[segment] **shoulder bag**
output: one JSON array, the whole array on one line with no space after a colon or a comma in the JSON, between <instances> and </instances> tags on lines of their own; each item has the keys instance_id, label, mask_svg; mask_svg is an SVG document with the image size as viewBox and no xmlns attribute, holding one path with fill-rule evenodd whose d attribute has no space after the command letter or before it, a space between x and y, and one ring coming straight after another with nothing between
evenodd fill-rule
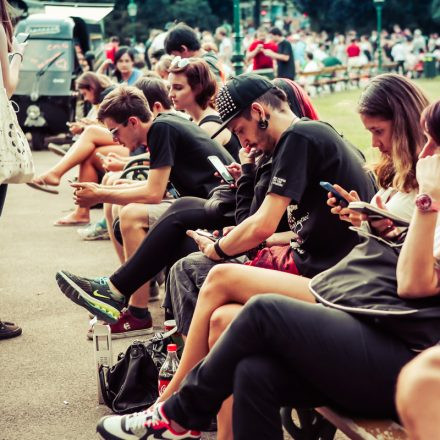
<instances>
[{"instance_id":1,"label":"shoulder bag","mask_svg":"<svg viewBox=\"0 0 440 440\"><path fill-rule=\"evenodd\" d=\"M19 183L23 183L30 182L34 176L34 167L31 150L28 142L18 122L17 117L11 102L8 97L4 85L0 67L0 184Z\"/></svg>"}]
</instances>

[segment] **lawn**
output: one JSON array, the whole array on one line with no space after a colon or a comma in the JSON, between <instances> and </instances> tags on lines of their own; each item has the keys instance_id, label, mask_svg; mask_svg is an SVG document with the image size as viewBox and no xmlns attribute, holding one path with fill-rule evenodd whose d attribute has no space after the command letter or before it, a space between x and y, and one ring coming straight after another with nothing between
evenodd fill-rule
<instances>
[{"instance_id":1,"label":"lawn","mask_svg":"<svg viewBox=\"0 0 440 440\"><path fill-rule=\"evenodd\" d=\"M347 91L337 92L319 97L313 98L313 102L318 112L320 119L331 124L348 140L363 151L369 161L377 157L372 148L369 134L364 128L356 111L357 102L361 93L361 89ZM417 84L421 87L432 101L440 98L440 76L433 80L416 80Z\"/></svg>"}]
</instances>

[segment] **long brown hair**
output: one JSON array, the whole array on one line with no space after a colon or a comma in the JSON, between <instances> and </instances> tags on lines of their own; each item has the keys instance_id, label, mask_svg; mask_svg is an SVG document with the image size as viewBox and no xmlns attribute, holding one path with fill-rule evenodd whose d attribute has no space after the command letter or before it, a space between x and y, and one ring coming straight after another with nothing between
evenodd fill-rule
<instances>
[{"instance_id":1,"label":"long brown hair","mask_svg":"<svg viewBox=\"0 0 440 440\"><path fill-rule=\"evenodd\" d=\"M425 109L422 114L421 120L421 124L437 144L440 145L440 100L433 103L426 108Z\"/></svg>"},{"instance_id":2,"label":"long brown hair","mask_svg":"<svg viewBox=\"0 0 440 440\"><path fill-rule=\"evenodd\" d=\"M11 9L11 7L7 1L8 0L0 0L0 11L1 21L5 30L6 35L7 39L7 43L8 51L11 52L12 50L13 26L11 20L11 18L9 12Z\"/></svg>"},{"instance_id":3,"label":"long brown hair","mask_svg":"<svg viewBox=\"0 0 440 440\"><path fill-rule=\"evenodd\" d=\"M93 100L92 104L96 104L99 103L101 93L107 88L111 86L114 83L107 76L93 72L84 72L76 81L76 85L77 89L85 89L93 91Z\"/></svg>"},{"instance_id":4,"label":"long brown hair","mask_svg":"<svg viewBox=\"0 0 440 440\"><path fill-rule=\"evenodd\" d=\"M372 79L362 94L358 106L358 113L369 116L379 118L392 122L392 149L390 155L382 154L379 162L372 166L377 176L379 185L383 188L393 187L404 192L410 192L418 187L415 175L416 164L420 150L424 143L424 135L420 123L420 118L423 111L428 105L429 101L424 92L408 79L400 75L394 74L383 74Z\"/></svg>"}]
</instances>

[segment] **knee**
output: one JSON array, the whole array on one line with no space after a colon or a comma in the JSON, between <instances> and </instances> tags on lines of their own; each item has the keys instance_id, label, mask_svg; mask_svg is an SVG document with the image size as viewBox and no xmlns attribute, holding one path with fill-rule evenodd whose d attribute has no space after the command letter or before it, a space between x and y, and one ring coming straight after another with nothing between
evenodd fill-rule
<instances>
[{"instance_id":1,"label":"knee","mask_svg":"<svg viewBox=\"0 0 440 440\"><path fill-rule=\"evenodd\" d=\"M226 313L220 308L214 311L211 316L209 324L209 335L208 342L210 351L214 345L231 321L230 319L230 315Z\"/></svg>"},{"instance_id":2,"label":"knee","mask_svg":"<svg viewBox=\"0 0 440 440\"><path fill-rule=\"evenodd\" d=\"M140 216L137 208L138 204L129 204L122 207L119 214L121 232L123 233L140 227L144 224ZM145 216L147 215L145 212Z\"/></svg>"},{"instance_id":3,"label":"knee","mask_svg":"<svg viewBox=\"0 0 440 440\"><path fill-rule=\"evenodd\" d=\"M396 403L398 411L403 421L410 425L414 425L420 417L420 412L425 412L428 406L431 406L435 402L440 391L440 347L433 347L418 356L404 367L399 375L396 396Z\"/></svg>"},{"instance_id":4,"label":"knee","mask_svg":"<svg viewBox=\"0 0 440 440\"><path fill-rule=\"evenodd\" d=\"M218 289L222 287L222 286L226 286L230 284L231 280L230 279L230 264L219 264L212 267L209 272L206 278L204 285L205 290L212 290L212 288Z\"/></svg>"}]
</instances>

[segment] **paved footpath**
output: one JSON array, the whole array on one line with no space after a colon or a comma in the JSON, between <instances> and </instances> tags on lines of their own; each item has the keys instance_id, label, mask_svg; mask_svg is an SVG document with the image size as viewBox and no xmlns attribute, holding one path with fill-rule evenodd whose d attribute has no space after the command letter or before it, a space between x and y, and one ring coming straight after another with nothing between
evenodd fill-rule
<instances>
[{"instance_id":1,"label":"paved footpath","mask_svg":"<svg viewBox=\"0 0 440 440\"><path fill-rule=\"evenodd\" d=\"M92 277L111 274L119 265L109 241L86 242L81 240L76 231L77 227L53 227L53 222L73 208L72 193L66 178L74 178L75 172L66 175L59 188L61 194L55 195L35 190L25 185L9 185L3 215L0 219L0 317L5 320L14 320L23 328L23 335L17 338L0 341L0 440L88 440L99 438L95 431L97 420L110 412L105 406L97 405L97 392L92 342L87 340L88 318L87 312L69 301L59 290L55 280L55 272L60 269L66 269L76 274ZM52 153L46 151L34 153L37 173L41 173L57 162L58 158ZM129 345L131 339L113 340L113 351L114 357ZM162 324L163 315L157 302L152 308L155 326ZM102 210L92 210L92 220L99 220ZM214 440L215 434L205 435L204 440Z\"/></svg>"}]
</instances>

